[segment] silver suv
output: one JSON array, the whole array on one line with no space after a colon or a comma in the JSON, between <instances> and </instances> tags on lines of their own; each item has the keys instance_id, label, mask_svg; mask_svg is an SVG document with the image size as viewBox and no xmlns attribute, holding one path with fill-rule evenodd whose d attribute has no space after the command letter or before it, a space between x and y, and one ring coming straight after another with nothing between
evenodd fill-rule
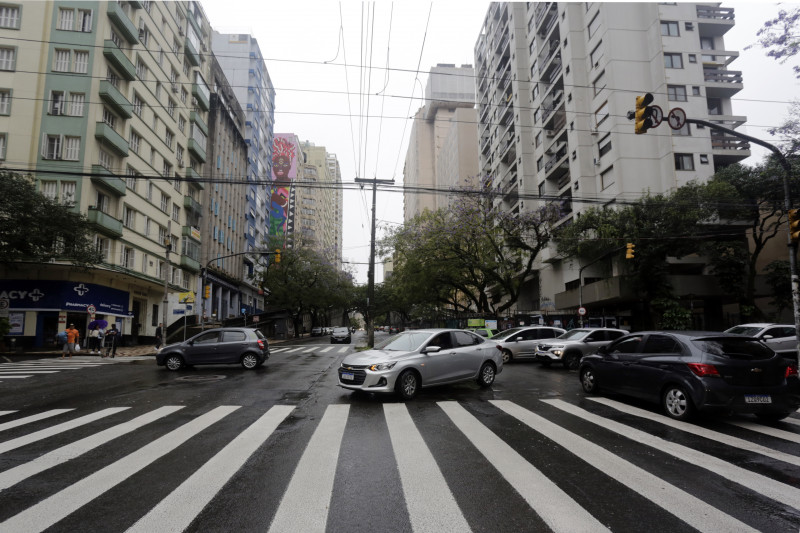
<instances>
[{"instance_id":1,"label":"silver suv","mask_svg":"<svg viewBox=\"0 0 800 533\"><path fill-rule=\"evenodd\" d=\"M538 343L544 339L552 339L561 335L567 331L561 328L545 326L529 326L507 329L495 335L490 339L499 344L502 351L504 364L516 359L521 359L527 357L535 357L535 353Z\"/></svg>"},{"instance_id":2,"label":"silver suv","mask_svg":"<svg viewBox=\"0 0 800 533\"><path fill-rule=\"evenodd\" d=\"M775 351L780 353L795 352L797 345L797 339L794 325L788 324L758 323L750 323L736 326L726 330L725 333L730 333L752 337L759 339Z\"/></svg>"},{"instance_id":3,"label":"silver suv","mask_svg":"<svg viewBox=\"0 0 800 533\"><path fill-rule=\"evenodd\" d=\"M536 359L546 367L555 362L561 362L564 368L577 370L582 357L595 352L599 347L607 345L616 339L628 334L626 330L607 328L575 328L555 339L551 339L543 343L539 343L536 350Z\"/></svg>"}]
</instances>

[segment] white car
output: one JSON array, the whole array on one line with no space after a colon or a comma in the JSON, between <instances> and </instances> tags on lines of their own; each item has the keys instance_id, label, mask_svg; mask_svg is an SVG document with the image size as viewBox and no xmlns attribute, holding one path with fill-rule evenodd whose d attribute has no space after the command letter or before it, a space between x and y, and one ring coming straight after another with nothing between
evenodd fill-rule
<instances>
[{"instance_id":1,"label":"white car","mask_svg":"<svg viewBox=\"0 0 800 533\"><path fill-rule=\"evenodd\" d=\"M503 367L502 354L497 344L469 331L450 329L405 330L376 345L374 349L351 354L345 357L338 369L339 386L350 390L379 393L396 393L404 400L412 400L421 388L474 380L482 388L490 387Z\"/></svg>"},{"instance_id":2,"label":"white car","mask_svg":"<svg viewBox=\"0 0 800 533\"><path fill-rule=\"evenodd\" d=\"M752 337L759 339L776 352L783 352L796 351L798 342L794 325L786 324L762 323L749 323L735 326L724 331L730 333Z\"/></svg>"}]
</instances>

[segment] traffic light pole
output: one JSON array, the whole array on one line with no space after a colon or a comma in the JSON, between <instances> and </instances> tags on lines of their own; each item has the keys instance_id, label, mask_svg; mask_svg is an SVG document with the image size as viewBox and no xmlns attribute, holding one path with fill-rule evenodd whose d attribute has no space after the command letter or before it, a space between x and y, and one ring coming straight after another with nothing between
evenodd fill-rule
<instances>
[{"instance_id":1,"label":"traffic light pole","mask_svg":"<svg viewBox=\"0 0 800 533\"><path fill-rule=\"evenodd\" d=\"M206 293L207 275L211 264L222 259L232 257L251 254L258 255L280 255L280 250L276 250L274 251L255 251L241 252L222 256L209 260L202 272L202 280L201 317L201 329L204 329L205 325L205 315Z\"/></svg>"},{"instance_id":2,"label":"traffic light pole","mask_svg":"<svg viewBox=\"0 0 800 533\"><path fill-rule=\"evenodd\" d=\"M783 170L784 208L788 214L792 208L790 188L790 180L792 173L791 166L779 149L770 143L705 120L687 118L685 123L691 123L726 132L731 135L748 141L766 148L775 154ZM800 279L798 275L797 259L798 243L791 238L791 229L787 233L793 308L796 339L796 362L800 367Z\"/></svg>"}]
</instances>

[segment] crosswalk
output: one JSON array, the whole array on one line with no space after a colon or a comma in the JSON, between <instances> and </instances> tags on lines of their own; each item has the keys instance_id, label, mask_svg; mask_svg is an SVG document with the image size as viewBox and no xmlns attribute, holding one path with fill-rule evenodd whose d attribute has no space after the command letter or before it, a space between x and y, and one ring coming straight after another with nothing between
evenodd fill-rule
<instances>
[{"instance_id":1,"label":"crosswalk","mask_svg":"<svg viewBox=\"0 0 800 533\"><path fill-rule=\"evenodd\" d=\"M58 358L12 362L0 364L0 382L8 380L20 380L62 372L101 367L105 365L124 363L142 360L153 360L153 357L141 356L132 356L109 358L100 358L96 356L74 356L66 359Z\"/></svg>"},{"instance_id":2,"label":"crosswalk","mask_svg":"<svg viewBox=\"0 0 800 533\"><path fill-rule=\"evenodd\" d=\"M329 354L334 355L343 354L353 350L352 349L351 345L339 346L334 345L321 347L321 345L309 345L304 346L285 346L270 348L270 354L277 354L281 353L286 354Z\"/></svg>"},{"instance_id":3,"label":"crosswalk","mask_svg":"<svg viewBox=\"0 0 800 533\"><path fill-rule=\"evenodd\" d=\"M690 425L610 398L566 399L554 397L516 401L504 399L463 402L448 400L428 403L358 402L321 406L320 416L301 426L300 405L251 406L221 405L198 410L189 405L166 405L150 410L117 405L85 413L68 407L37 412L0 410L0 533L71 529L71 517L106 513L102 500L109 494L125 498L125 518L105 517L108 530L138 533L259 529L275 533L376 530L356 524L370 520L372 514L405 515L396 525L384 524L382 531L444 532L497 531L548 531L561 532L642 531L680 531L725 532L800 531L800 413L783 423L767 426L742 417ZM173 481L146 489L155 496L142 499L133 480L150 476ZM199 448L202 459L189 469L173 463L176 456L192 457ZM235 494L253 494L253 499L236 506ZM491 486L492 501L475 501ZM391 505L384 493L402 496L397 505ZM67 484L61 480L70 465L75 465ZM268 502L256 496L265 491L275 496ZM231 525L245 519L251 527ZM17 498L16 494L31 494L35 499ZM371 479L357 482L364 471Z\"/></svg>"}]
</instances>

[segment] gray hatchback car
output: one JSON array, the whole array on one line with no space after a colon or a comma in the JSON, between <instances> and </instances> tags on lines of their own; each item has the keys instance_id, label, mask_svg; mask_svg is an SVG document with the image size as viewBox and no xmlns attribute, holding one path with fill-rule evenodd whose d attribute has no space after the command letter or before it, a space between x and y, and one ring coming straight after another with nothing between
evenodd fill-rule
<instances>
[{"instance_id":1,"label":"gray hatchback car","mask_svg":"<svg viewBox=\"0 0 800 533\"><path fill-rule=\"evenodd\" d=\"M231 327L206 330L183 342L165 346L158 350L156 357L157 364L173 371L177 371L185 366L207 364L240 364L246 369L254 369L262 365L269 357L268 341L261 331L256 329L240 327Z\"/></svg>"}]
</instances>

